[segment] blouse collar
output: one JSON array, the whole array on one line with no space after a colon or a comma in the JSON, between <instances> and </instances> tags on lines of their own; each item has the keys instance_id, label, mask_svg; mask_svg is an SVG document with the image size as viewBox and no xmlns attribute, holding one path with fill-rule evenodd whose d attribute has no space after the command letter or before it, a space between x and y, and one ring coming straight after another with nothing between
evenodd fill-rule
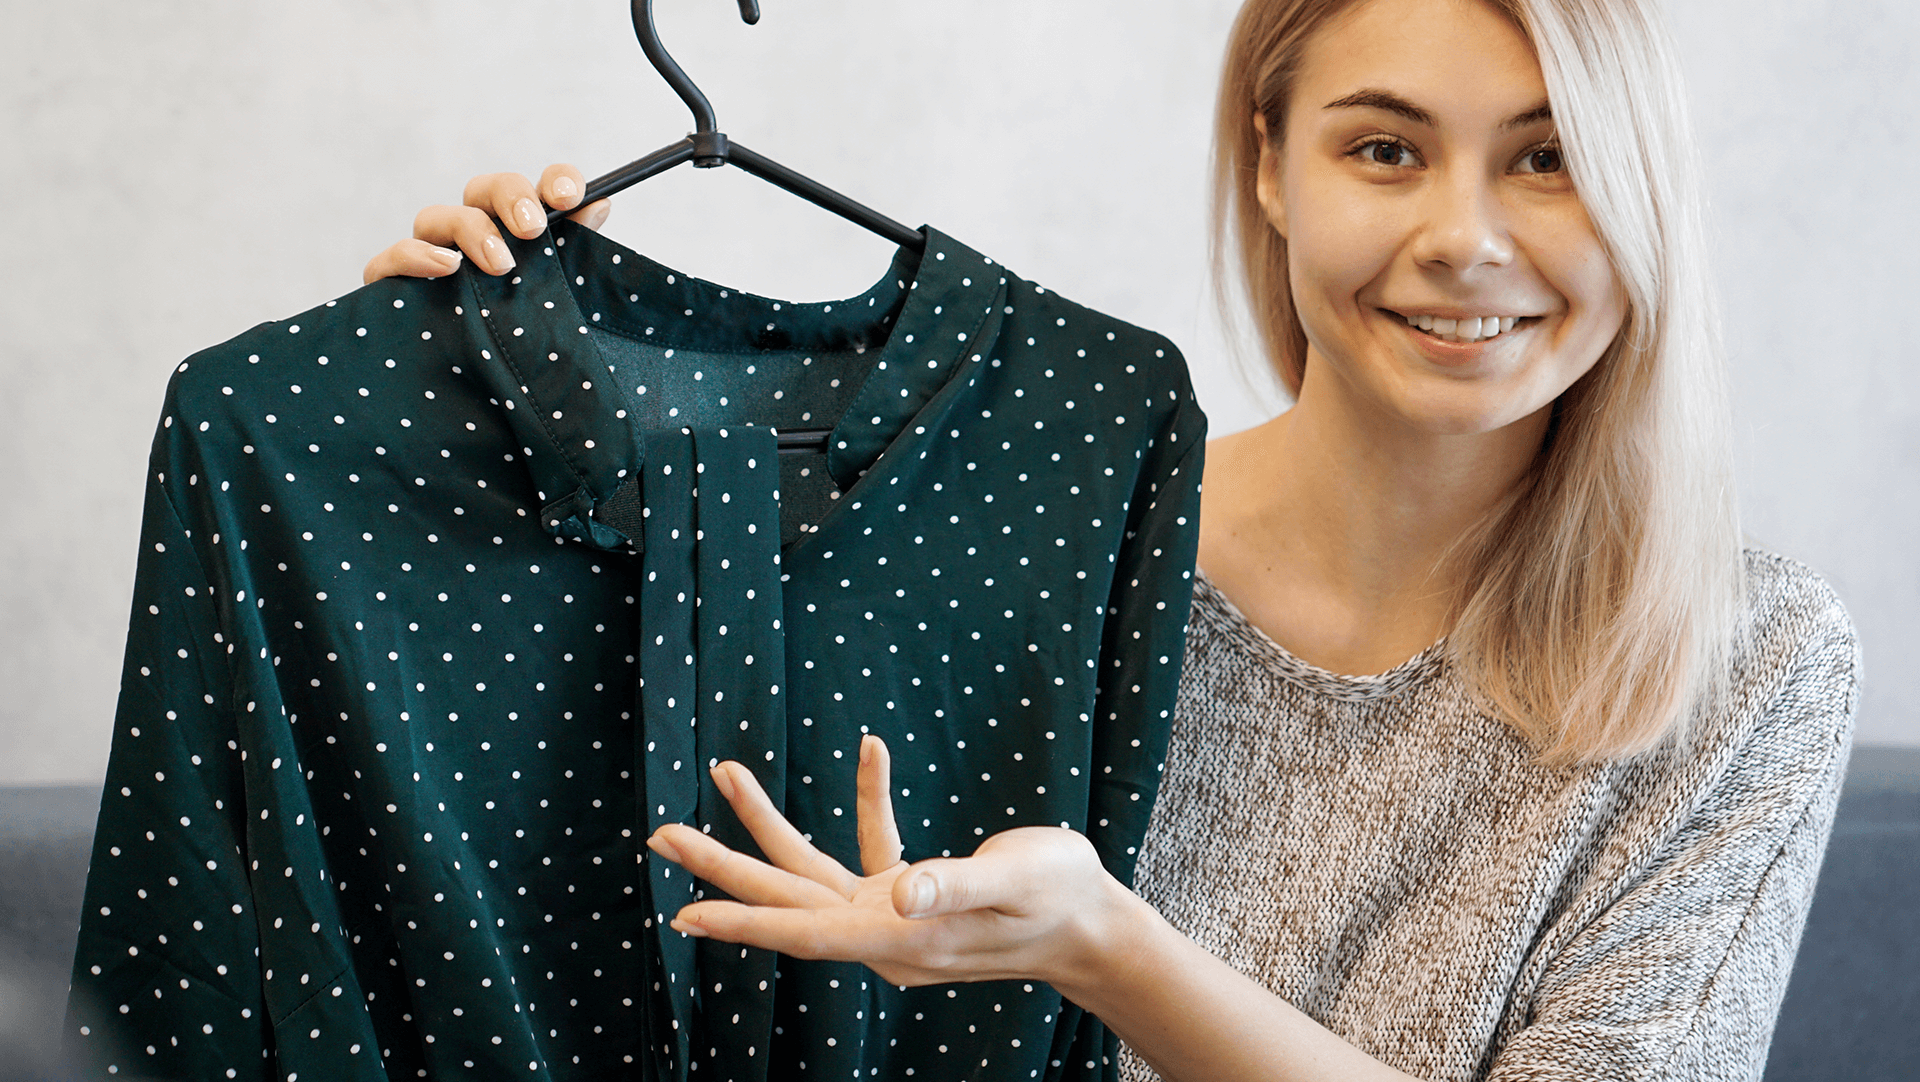
<instances>
[{"instance_id":1,"label":"blouse collar","mask_svg":"<svg viewBox=\"0 0 1920 1082\"><path fill-rule=\"evenodd\" d=\"M632 405L589 330L596 325L661 345L740 351L744 344L766 349L820 348L880 351L864 382L828 439L827 467L841 489L849 489L907 430L914 417L997 338L1006 302L1007 275L995 262L929 227L924 254L901 248L882 281L858 297L832 302L795 303L760 297L680 274L571 221L558 218L547 233L530 241L508 240L517 261L515 271L497 278L463 267L473 311L464 313L481 357L475 362L518 439L542 502L542 522L550 532L606 548L625 548L637 541L603 522L608 501L630 498L645 454L646 433L630 420Z\"/></svg>"}]
</instances>

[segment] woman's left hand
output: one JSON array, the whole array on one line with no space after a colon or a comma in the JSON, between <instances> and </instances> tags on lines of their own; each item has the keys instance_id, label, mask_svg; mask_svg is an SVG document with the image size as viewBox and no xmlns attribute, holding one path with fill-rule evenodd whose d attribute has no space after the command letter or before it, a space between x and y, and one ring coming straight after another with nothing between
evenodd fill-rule
<instances>
[{"instance_id":1,"label":"woman's left hand","mask_svg":"<svg viewBox=\"0 0 1920 1082\"><path fill-rule=\"evenodd\" d=\"M812 845L779 813L746 766L726 761L712 770L717 785L771 863L737 853L697 830L677 823L663 826L647 841L650 848L740 901L701 901L683 908L670 925L685 933L772 949L797 958L861 961L891 983L904 986L1000 979L1044 979L1066 994L1100 978L1095 972L1128 919L1140 916L1145 904L1106 872L1089 840L1075 831L1050 827L1020 827L987 838L970 857L905 863L891 805L889 756L884 741L869 735L861 743L856 804L863 875L856 875Z\"/></svg>"}]
</instances>

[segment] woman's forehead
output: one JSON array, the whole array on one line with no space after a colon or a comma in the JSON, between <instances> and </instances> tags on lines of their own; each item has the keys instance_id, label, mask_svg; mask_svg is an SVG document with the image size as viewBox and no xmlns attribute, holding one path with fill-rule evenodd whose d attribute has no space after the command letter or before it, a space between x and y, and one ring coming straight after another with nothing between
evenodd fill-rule
<instances>
[{"instance_id":1,"label":"woman's forehead","mask_svg":"<svg viewBox=\"0 0 1920 1082\"><path fill-rule=\"evenodd\" d=\"M1398 99L1426 114L1425 122L1475 122L1484 118L1500 124L1545 102L1546 85L1534 49L1522 30L1503 12L1482 0L1362 0L1328 22L1306 42L1295 78L1293 100L1296 113L1365 104L1368 97Z\"/></svg>"}]
</instances>

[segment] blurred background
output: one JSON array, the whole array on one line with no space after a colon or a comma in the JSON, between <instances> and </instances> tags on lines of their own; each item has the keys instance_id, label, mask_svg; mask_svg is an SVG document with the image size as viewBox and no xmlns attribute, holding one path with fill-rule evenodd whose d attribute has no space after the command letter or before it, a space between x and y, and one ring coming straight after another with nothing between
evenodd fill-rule
<instances>
[{"instance_id":1,"label":"blurred background","mask_svg":"<svg viewBox=\"0 0 1920 1082\"><path fill-rule=\"evenodd\" d=\"M0 912L0 1057L6 1078L53 1077L36 1056L58 1010L73 928L77 882L109 743L149 440L171 368L188 353L357 288L362 266L431 202L455 202L469 174L572 160L593 176L680 137L689 116L643 59L618 0L539 5L493 0L337 0L322 4L262 4L253 0L9 3L0 48L0 203L6 249L0 294L0 800L12 896L41 898L41 909ZM1212 304L1205 228L1213 84L1234 0L768 0L761 25L744 27L729 0L659 0L661 33L739 141L911 225L929 222L1051 289L1170 336L1184 348L1216 435L1257 423L1282 408L1266 379L1236 375L1236 351ZM1823 571L1847 601L1866 643L1859 741L1920 748L1920 664L1920 557L1920 348L1915 345L1920 154L1920 7L1905 0L1675 0L1671 19L1687 69L1711 195L1737 410L1743 510L1751 538ZM891 253L881 240L736 171L678 169L618 198L607 232L670 266L738 288L799 301L856 295L883 272Z\"/></svg>"}]
</instances>

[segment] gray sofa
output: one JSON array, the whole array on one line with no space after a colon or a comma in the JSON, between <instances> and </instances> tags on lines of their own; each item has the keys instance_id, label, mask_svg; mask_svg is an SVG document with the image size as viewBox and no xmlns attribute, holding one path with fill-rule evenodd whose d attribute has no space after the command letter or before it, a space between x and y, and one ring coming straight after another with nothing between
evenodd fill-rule
<instances>
[{"instance_id":1,"label":"gray sofa","mask_svg":"<svg viewBox=\"0 0 1920 1082\"><path fill-rule=\"evenodd\" d=\"M1855 748L1835 831L1773 1044L1765 1082L1911 1082L1920 1078L1920 749L1864 746ZM0 1082L58 1082L68 1077L53 1060L99 793L96 788L56 788L0 788Z\"/></svg>"},{"instance_id":2,"label":"gray sofa","mask_svg":"<svg viewBox=\"0 0 1920 1082\"><path fill-rule=\"evenodd\" d=\"M1766 1082L1841 1080L1848 1082L1915 1082L1920 1079L1920 748L1855 746L1836 823L1773 1042Z\"/></svg>"}]
</instances>

